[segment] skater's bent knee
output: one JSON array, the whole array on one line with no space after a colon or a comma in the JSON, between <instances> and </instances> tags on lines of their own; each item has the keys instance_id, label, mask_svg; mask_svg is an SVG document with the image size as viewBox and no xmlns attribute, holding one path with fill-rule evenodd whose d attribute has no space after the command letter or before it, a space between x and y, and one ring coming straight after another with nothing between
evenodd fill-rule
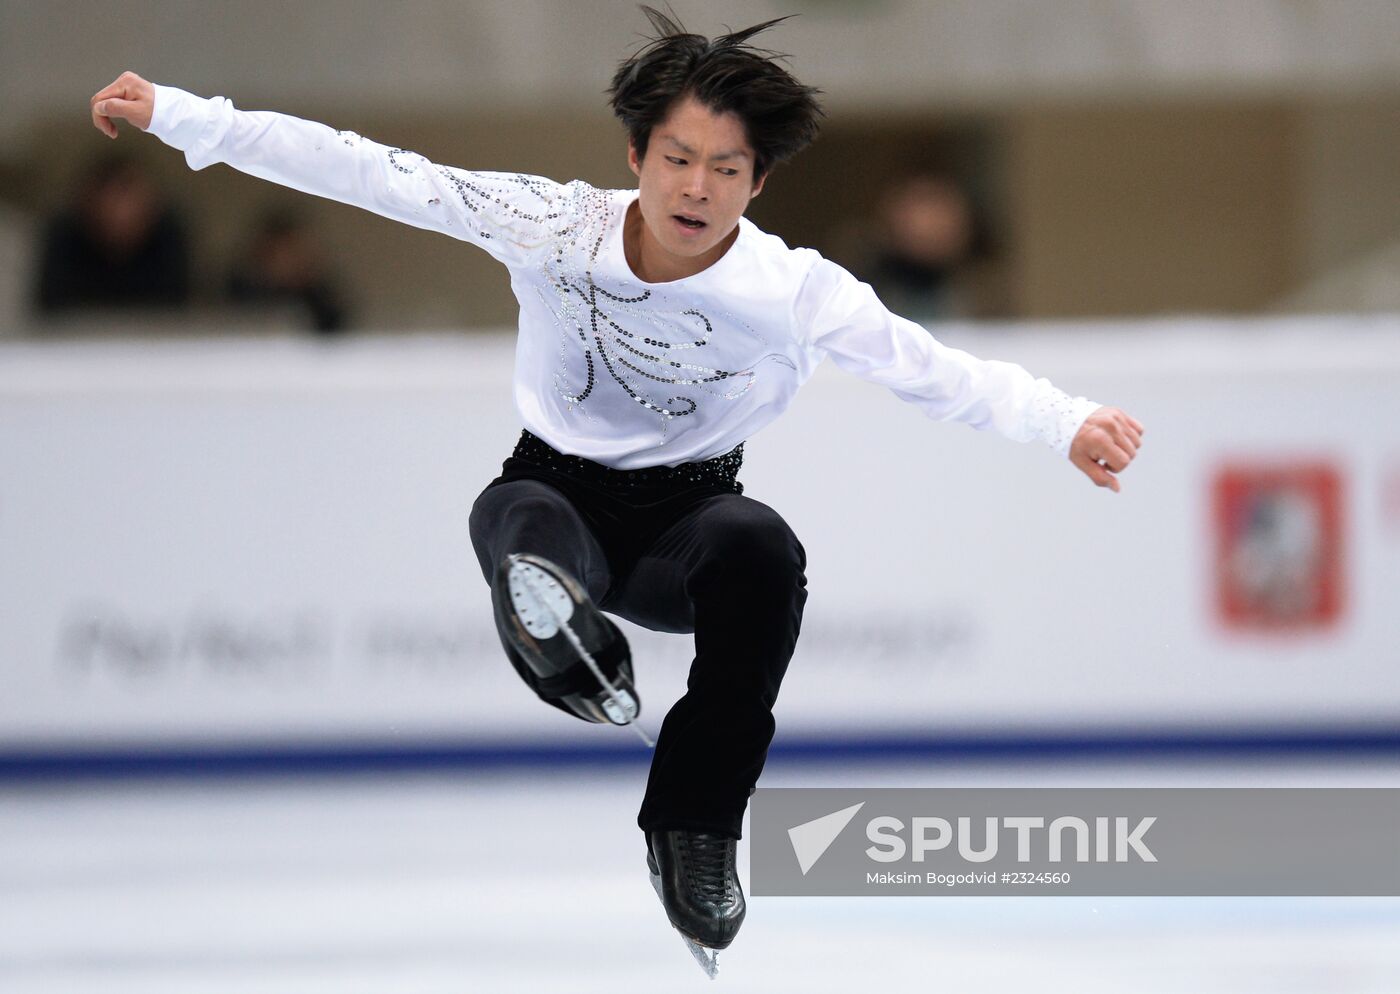
<instances>
[{"instance_id":1,"label":"skater's bent knee","mask_svg":"<svg viewBox=\"0 0 1400 994\"><path fill-rule=\"evenodd\" d=\"M788 579L800 582L806 562L805 550L788 525L776 514L769 516L752 516L727 522L708 533L709 547L714 559L730 570L740 569L762 577L770 582Z\"/></svg>"}]
</instances>

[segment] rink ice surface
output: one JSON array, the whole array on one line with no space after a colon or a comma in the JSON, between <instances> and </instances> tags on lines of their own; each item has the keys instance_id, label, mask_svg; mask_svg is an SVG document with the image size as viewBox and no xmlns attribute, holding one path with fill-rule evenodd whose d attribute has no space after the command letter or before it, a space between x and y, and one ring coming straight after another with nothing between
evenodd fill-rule
<instances>
[{"instance_id":1,"label":"rink ice surface","mask_svg":"<svg viewBox=\"0 0 1400 994\"><path fill-rule=\"evenodd\" d=\"M705 979L667 922L647 879L642 836L633 823L646 771L640 766L601 772L572 769L395 776L98 782L0 786L0 990L3 994L405 992L665 992L672 991L1207 992L1400 991L1400 899L943 898L755 898L736 944L721 954L719 981ZM763 786L1400 786L1400 764L1315 759L1265 764L1182 762L1076 764L1024 762L818 765L770 763ZM741 874L748 883L747 841L740 848Z\"/></svg>"}]
</instances>

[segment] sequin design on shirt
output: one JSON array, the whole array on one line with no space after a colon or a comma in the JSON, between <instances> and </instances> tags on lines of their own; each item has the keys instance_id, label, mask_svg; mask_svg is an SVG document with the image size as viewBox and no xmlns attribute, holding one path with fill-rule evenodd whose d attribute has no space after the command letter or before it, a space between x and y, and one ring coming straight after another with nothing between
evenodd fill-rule
<instances>
[{"instance_id":1,"label":"sequin design on shirt","mask_svg":"<svg viewBox=\"0 0 1400 994\"><path fill-rule=\"evenodd\" d=\"M479 223L475 235L485 241L496 239L508 242L526 252L530 252L556 239L563 215L560 209L559 186L549 181L529 174L472 172L429 164L455 192L463 205Z\"/></svg>"},{"instance_id":2,"label":"sequin design on shirt","mask_svg":"<svg viewBox=\"0 0 1400 994\"><path fill-rule=\"evenodd\" d=\"M655 289L636 285L609 287L595 278L595 267L605 241L618 223L611 193L579 181L563 186L541 177L517 173L477 172L439 165L414 152L392 147L387 152L389 166L404 177L434 180L432 190L444 196L450 190L475 226L465 235L511 265L538 265L554 299L536 290L560 331L559 367L553 377L555 390L569 408L588 418L586 404L601 382L613 382L635 403L660 417L663 438L671 421L697 413L704 396L732 402L747 392L755 380L754 368L727 370L702 361L715 333L715 317ZM765 347L764 359L790 360L773 352L761 336L732 315L725 315L725 328L744 334ZM415 212L440 206L440 195L423 199ZM354 132L335 132L348 145L364 140Z\"/></svg>"},{"instance_id":3,"label":"sequin design on shirt","mask_svg":"<svg viewBox=\"0 0 1400 994\"><path fill-rule=\"evenodd\" d=\"M595 264L616 219L608 193L576 183L577 223L544 262L544 275L557 296L555 312L561 334L560 369L554 378L555 388L570 408L581 407L599 384L599 366L635 403L661 417L663 438L671 421L697 412L703 395L732 401L750 390L756 375L753 369L727 370L700 361L715 332L715 320L699 308L671 300L661 291L640 286L605 287L595 277ZM584 353L584 383L570 387L570 355L580 345ZM727 315L732 324L759 342L763 339L739 320ZM793 365L786 357L771 353L763 357Z\"/></svg>"},{"instance_id":4,"label":"sequin design on shirt","mask_svg":"<svg viewBox=\"0 0 1400 994\"><path fill-rule=\"evenodd\" d=\"M519 173L477 172L436 164L420 154L403 148L388 148L387 162L396 173L426 181L432 176L452 190L477 226L468 235L483 242L502 241L527 253L552 240L562 215L559 209L559 185L540 177ZM351 146L367 141L355 132L338 130L335 135ZM420 202L414 213L441 206L441 197L434 196Z\"/></svg>"}]
</instances>

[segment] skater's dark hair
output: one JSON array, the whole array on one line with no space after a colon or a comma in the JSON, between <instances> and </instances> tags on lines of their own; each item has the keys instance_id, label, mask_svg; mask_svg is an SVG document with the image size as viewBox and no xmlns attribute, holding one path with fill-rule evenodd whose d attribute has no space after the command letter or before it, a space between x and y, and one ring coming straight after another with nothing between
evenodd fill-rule
<instances>
[{"instance_id":1,"label":"skater's dark hair","mask_svg":"<svg viewBox=\"0 0 1400 994\"><path fill-rule=\"evenodd\" d=\"M711 39L686 31L676 19L646 5L641 6L656 33L642 49L619 65L608 91L613 112L623 122L639 158L645 157L653 127L662 121L678 101L691 95L714 113L733 112L742 122L755 155L753 180L757 182L776 165L789 159L816 138L823 111L815 98L820 91L802 84L777 62L786 56L747 44L750 38L788 18L778 18Z\"/></svg>"}]
</instances>

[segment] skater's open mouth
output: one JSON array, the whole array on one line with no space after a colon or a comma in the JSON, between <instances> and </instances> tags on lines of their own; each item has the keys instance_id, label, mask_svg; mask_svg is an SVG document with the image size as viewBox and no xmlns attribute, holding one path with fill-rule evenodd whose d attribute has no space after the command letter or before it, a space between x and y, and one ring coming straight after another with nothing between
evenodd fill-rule
<instances>
[{"instance_id":1,"label":"skater's open mouth","mask_svg":"<svg viewBox=\"0 0 1400 994\"><path fill-rule=\"evenodd\" d=\"M706 226L706 222L698 218L692 216L681 214L675 214L674 218L684 226L693 230L697 230Z\"/></svg>"}]
</instances>

